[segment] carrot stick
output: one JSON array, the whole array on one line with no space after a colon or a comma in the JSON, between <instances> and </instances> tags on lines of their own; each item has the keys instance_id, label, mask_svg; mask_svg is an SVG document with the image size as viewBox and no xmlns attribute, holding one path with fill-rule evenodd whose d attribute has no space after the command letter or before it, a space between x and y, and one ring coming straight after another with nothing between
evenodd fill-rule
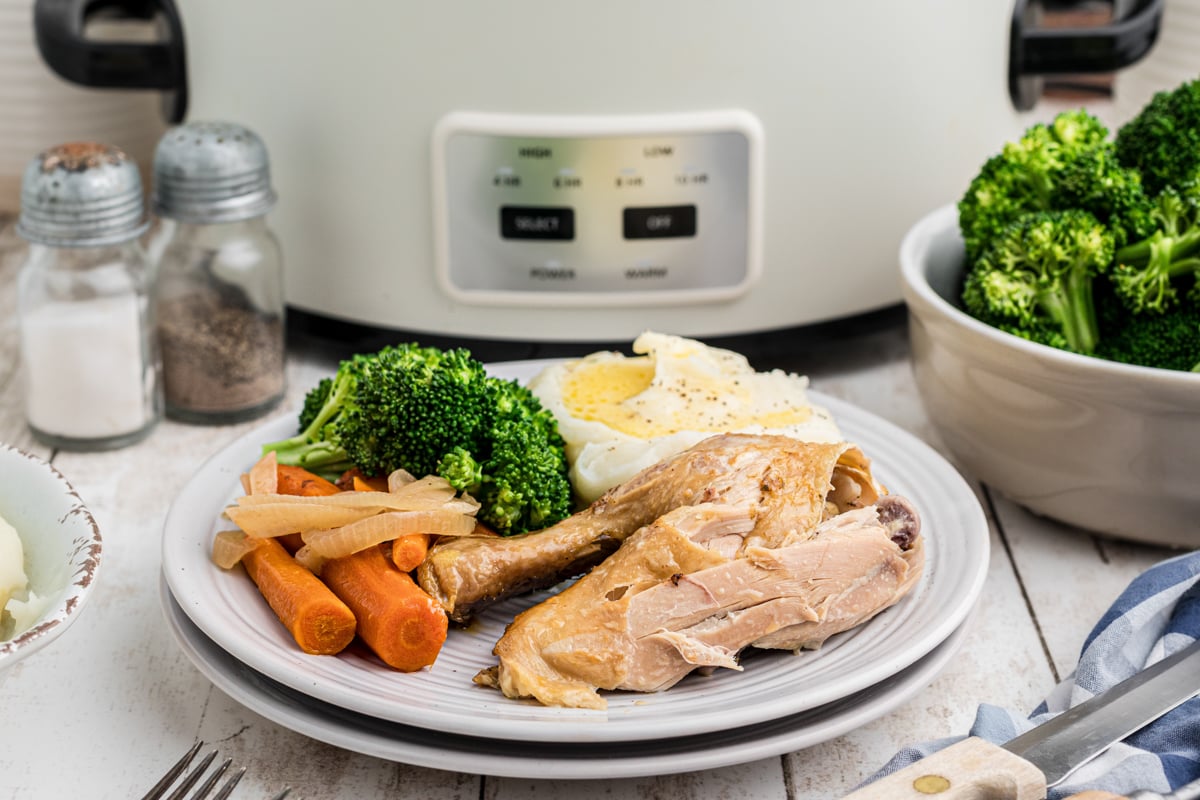
<instances>
[{"instance_id":1,"label":"carrot stick","mask_svg":"<svg viewBox=\"0 0 1200 800\"><path fill-rule=\"evenodd\" d=\"M305 544L301 533L291 533L274 537L274 540L281 544L289 554L295 555L299 550Z\"/></svg>"},{"instance_id":2,"label":"carrot stick","mask_svg":"<svg viewBox=\"0 0 1200 800\"><path fill-rule=\"evenodd\" d=\"M401 571L407 573L417 568L425 558L429 548L431 535L426 533L413 533L401 536L393 540L391 552L394 565Z\"/></svg>"},{"instance_id":3,"label":"carrot stick","mask_svg":"<svg viewBox=\"0 0 1200 800\"><path fill-rule=\"evenodd\" d=\"M342 650L354 639L357 619L351 609L323 584L321 580L295 561L279 542L266 538L260 545L244 555L242 561L244 567L282 623L292 634L300 648L306 653L322 655L334 654Z\"/></svg>"},{"instance_id":4,"label":"carrot stick","mask_svg":"<svg viewBox=\"0 0 1200 800\"><path fill-rule=\"evenodd\" d=\"M304 496L325 496L339 493L341 489L333 483L301 467L289 465L277 465L277 493ZM276 537L288 552L294 554L305 544L299 532Z\"/></svg>"},{"instance_id":5,"label":"carrot stick","mask_svg":"<svg viewBox=\"0 0 1200 800\"><path fill-rule=\"evenodd\" d=\"M347 471L340 476L336 483L341 490L365 490L359 488L359 483L366 483L372 491L389 491L387 476L367 476L356 467Z\"/></svg>"},{"instance_id":6,"label":"carrot stick","mask_svg":"<svg viewBox=\"0 0 1200 800\"><path fill-rule=\"evenodd\" d=\"M277 466L278 493L305 496L321 496L335 494L341 491L335 484L301 467L281 464Z\"/></svg>"},{"instance_id":7,"label":"carrot stick","mask_svg":"<svg viewBox=\"0 0 1200 800\"><path fill-rule=\"evenodd\" d=\"M380 546L372 546L355 554L327 561L322 570L322 579L353 611L359 621L358 635L386 664L400 671L413 672L433 664L446 638L448 625L447 617L440 604L418 587L409 575L396 569L384 554Z\"/></svg>"}]
</instances>

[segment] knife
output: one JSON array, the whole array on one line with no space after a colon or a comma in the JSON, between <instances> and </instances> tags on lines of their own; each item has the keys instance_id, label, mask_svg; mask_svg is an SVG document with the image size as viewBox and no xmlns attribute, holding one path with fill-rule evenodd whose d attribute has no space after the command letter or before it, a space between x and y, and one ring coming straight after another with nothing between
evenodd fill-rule
<instances>
[{"instance_id":1,"label":"knife","mask_svg":"<svg viewBox=\"0 0 1200 800\"><path fill-rule=\"evenodd\" d=\"M1064 781L1073 771L1111 746L1200 693L1200 639L1187 647L999 747L977 737L967 738L845 796L847 800L974 800L983 797L996 800L1044 800L1047 789ZM1115 800L1121 796L1105 792L1087 792L1074 796L1079 800ZM1193 795L1176 795L1177 800L1186 800Z\"/></svg>"}]
</instances>

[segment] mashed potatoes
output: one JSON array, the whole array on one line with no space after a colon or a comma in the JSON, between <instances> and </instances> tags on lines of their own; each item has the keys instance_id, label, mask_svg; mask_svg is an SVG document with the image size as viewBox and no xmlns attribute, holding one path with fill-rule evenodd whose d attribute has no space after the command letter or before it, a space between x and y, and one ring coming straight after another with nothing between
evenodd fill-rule
<instances>
[{"instance_id":1,"label":"mashed potatoes","mask_svg":"<svg viewBox=\"0 0 1200 800\"><path fill-rule=\"evenodd\" d=\"M827 410L811 405L806 398L807 378L781 371L755 372L745 357L730 351L713 348L694 340L646 331L633 342L634 358L615 352L601 352L546 368L528 386L557 419L566 447L574 490L583 501L591 502L612 486L716 433L735 432L784 434L806 441L839 442L842 436Z\"/></svg>"},{"instance_id":2,"label":"mashed potatoes","mask_svg":"<svg viewBox=\"0 0 1200 800\"><path fill-rule=\"evenodd\" d=\"M6 640L25 630L41 613L43 602L28 589L28 582L24 567L24 551L21 540L16 531L7 521L0 517L0 641Z\"/></svg>"}]
</instances>

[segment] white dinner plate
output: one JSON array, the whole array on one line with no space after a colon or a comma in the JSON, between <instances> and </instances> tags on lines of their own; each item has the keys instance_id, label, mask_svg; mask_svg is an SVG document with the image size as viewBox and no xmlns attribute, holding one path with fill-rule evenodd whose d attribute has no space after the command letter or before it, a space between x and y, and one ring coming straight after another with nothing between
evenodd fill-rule
<instances>
[{"instance_id":1,"label":"white dinner plate","mask_svg":"<svg viewBox=\"0 0 1200 800\"><path fill-rule=\"evenodd\" d=\"M171 592L189 618L214 642L255 671L318 700L376 718L442 732L491 738L551 742L618 742L675 737L753 725L820 706L882 682L929 653L957 629L978 600L987 569L989 541L986 520L974 493L952 466L920 440L884 420L839 400L811 391L811 400L830 409L846 438L859 444L872 461L876 478L894 494L907 496L920 512L926 541L926 572L911 594L861 627L830 638L818 652L756 652L743 660L744 672L720 670L710 676L694 674L661 694L607 693L608 710L556 709L513 699L471 682L476 672L494 663L491 649L513 616L543 595L509 600L486 611L465 630L452 630L433 669L411 674L396 673L359 647L333 657L302 654L242 570L222 571L208 557L214 533L222 528L221 511L241 493L239 476L258 459L261 444L295 434L295 417L280 417L245 435L207 460L169 509L164 531L163 570ZM515 362L491 366L492 373L525 381L547 362Z\"/></svg>"},{"instance_id":2,"label":"white dinner plate","mask_svg":"<svg viewBox=\"0 0 1200 800\"><path fill-rule=\"evenodd\" d=\"M971 622L967 621L922 659L878 684L825 705L758 724L670 739L627 742L585 743L538 743L535 748L524 742L450 734L390 722L322 702L272 680L243 664L205 636L174 601L164 580L161 593L167 624L184 654L219 689L246 708L290 730L337 747L378 758L435 769L529 779L617 779L714 769L790 753L835 738L870 722L899 707L932 682L961 646Z\"/></svg>"}]
</instances>

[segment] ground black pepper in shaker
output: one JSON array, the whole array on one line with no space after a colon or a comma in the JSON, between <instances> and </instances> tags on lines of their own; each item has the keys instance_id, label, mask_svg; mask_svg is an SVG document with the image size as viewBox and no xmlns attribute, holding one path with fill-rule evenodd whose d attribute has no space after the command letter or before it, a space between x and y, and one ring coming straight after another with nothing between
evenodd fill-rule
<instances>
[{"instance_id":1,"label":"ground black pepper in shaker","mask_svg":"<svg viewBox=\"0 0 1200 800\"><path fill-rule=\"evenodd\" d=\"M261 139L243 126L217 122L193 122L169 130L158 143L154 163L153 209L163 219L165 242L158 265L156 292L159 310L158 337L162 353L166 413L170 418L193 423L229 423L251 419L266 413L281 400L285 387L285 347L282 259L278 243L265 220L276 199L270 180L268 154Z\"/></svg>"}]
</instances>

